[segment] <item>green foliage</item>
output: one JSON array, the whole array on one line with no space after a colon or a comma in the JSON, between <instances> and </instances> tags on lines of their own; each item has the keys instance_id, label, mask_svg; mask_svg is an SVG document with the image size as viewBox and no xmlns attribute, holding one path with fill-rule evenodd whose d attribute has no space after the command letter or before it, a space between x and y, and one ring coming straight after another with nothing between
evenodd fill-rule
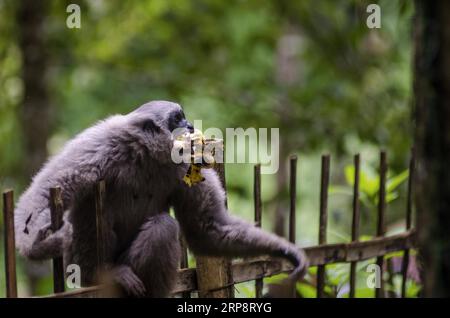
<instances>
[{"instance_id":1,"label":"green foliage","mask_svg":"<svg viewBox=\"0 0 450 318\"><path fill-rule=\"evenodd\" d=\"M349 298L350 270L350 264L338 263L326 265L325 283L324 290L326 297L334 297ZM356 270L356 279L355 298L371 298L375 297L375 289L367 287L367 279L371 273L366 271L368 265L375 263L376 259L368 259L357 263ZM308 269L308 272L304 279L296 283L296 290L298 295L303 298L313 298L317 297L316 283L317 275L317 266L313 266ZM396 297L400 297L401 293L401 289L402 277L401 273L393 273L391 278L389 273L385 273L385 289L393 293ZM412 279L408 277L406 283L406 297L417 297L421 287ZM281 284L289 275L282 273L263 279L264 286L271 284ZM386 262L395 257L403 257L403 251L388 253L385 257ZM244 293L245 297L251 297L252 293L247 284L246 287L238 289ZM410 255L416 255L417 251L411 249Z\"/></svg>"},{"instance_id":2,"label":"green foliage","mask_svg":"<svg viewBox=\"0 0 450 318\"><path fill-rule=\"evenodd\" d=\"M326 277L324 289L325 294L329 297L340 297L345 298L349 297L350 271L350 264L337 263L335 264L330 264L326 266ZM375 263L375 259L371 259L358 262L356 268L356 279L355 298L374 298L376 289L368 287L366 283L370 273L366 271L368 265ZM315 298L317 294L315 284L317 272L317 267L311 267L305 280L297 283L296 286L298 294L302 297L309 298ZM393 273L391 278L389 273L385 273L385 289L393 293L396 297L400 297L401 293L402 274L398 273ZM406 297L417 297L421 287L412 279L408 277L406 283ZM402 257L404 252L400 252L390 253L385 256L385 261L397 257ZM272 282L279 283L281 279L277 277L272 280ZM410 255L415 255L416 251L412 250Z\"/></svg>"},{"instance_id":3,"label":"green foliage","mask_svg":"<svg viewBox=\"0 0 450 318\"><path fill-rule=\"evenodd\" d=\"M297 293L303 297L304 298L315 298L317 294L316 289L315 287L305 283L297 283L296 286Z\"/></svg>"},{"instance_id":4,"label":"green foliage","mask_svg":"<svg viewBox=\"0 0 450 318\"><path fill-rule=\"evenodd\" d=\"M380 183L379 175L377 175L373 169L367 167L360 170L360 184L359 182L360 198L361 202L368 207L372 208L378 205L378 200ZM398 174L390 177L388 177L386 184L386 203L389 203L398 198L398 194L397 190L402 183L406 181L409 175L408 169ZM355 170L354 165L347 165L345 168L345 178L349 186L332 186L328 189L330 194L336 194L353 195L354 176Z\"/></svg>"},{"instance_id":5,"label":"green foliage","mask_svg":"<svg viewBox=\"0 0 450 318\"><path fill-rule=\"evenodd\" d=\"M282 281L288 277L288 275L284 273L280 273L269 277L264 277L263 281L265 285L266 284L278 284Z\"/></svg>"},{"instance_id":6,"label":"green foliage","mask_svg":"<svg viewBox=\"0 0 450 318\"><path fill-rule=\"evenodd\" d=\"M237 298L255 298L255 295L254 282L246 282L244 283L237 284L234 286L236 291L235 296Z\"/></svg>"}]
</instances>

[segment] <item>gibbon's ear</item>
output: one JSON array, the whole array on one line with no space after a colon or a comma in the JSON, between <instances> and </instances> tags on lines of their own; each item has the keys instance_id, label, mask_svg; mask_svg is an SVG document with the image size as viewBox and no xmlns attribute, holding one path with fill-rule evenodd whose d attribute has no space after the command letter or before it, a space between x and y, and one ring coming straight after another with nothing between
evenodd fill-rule
<instances>
[{"instance_id":1,"label":"gibbon's ear","mask_svg":"<svg viewBox=\"0 0 450 318\"><path fill-rule=\"evenodd\" d=\"M161 127L156 124L152 119L146 119L141 123L141 127L144 132L155 134L153 133L158 133L161 131Z\"/></svg>"}]
</instances>

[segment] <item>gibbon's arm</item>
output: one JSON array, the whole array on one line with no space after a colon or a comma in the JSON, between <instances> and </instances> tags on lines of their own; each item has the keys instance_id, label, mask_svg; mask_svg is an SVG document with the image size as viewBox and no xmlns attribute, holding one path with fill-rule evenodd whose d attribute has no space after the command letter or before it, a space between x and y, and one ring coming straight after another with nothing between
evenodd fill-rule
<instances>
[{"instance_id":1,"label":"gibbon's arm","mask_svg":"<svg viewBox=\"0 0 450 318\"><path fill-rule=\"evenodd\" d=\"M202 173L206 180L189 188L185 183L179 185L174 195L173 202L175 213L190 248L196 253L201 255L237 257L254 256L265 254L288 259L295 267L292 276L297 277L303 275L308 265L307 258L302 250L284 239L260 229L253 225L235 217L229 215L226 209L224 192L217 175L215 171L203 169Z\"/></svg>"}]
</instances>

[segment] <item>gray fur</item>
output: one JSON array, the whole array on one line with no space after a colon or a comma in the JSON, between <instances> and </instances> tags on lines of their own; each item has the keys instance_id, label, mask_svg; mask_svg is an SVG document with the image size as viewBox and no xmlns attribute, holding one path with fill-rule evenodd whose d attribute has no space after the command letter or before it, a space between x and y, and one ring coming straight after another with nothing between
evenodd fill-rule
<instances>
[{"instance_id":1,"label":"gray fur","mask_svg":"<svg viewBox=\"0 0 450 318\"><path fill-rule=\"evenodd\" d=\"M174 207L178 221L191 249L198 254L221 255L233 257L265 254L286 257L297 267L293 274L297 276L303 272L307 263L302 251L288 242L229 215L224 204L224 193L216 173L211 170L203 170L206 181L190 188L181 180L187 169L187 164L173 164L170 154L173 142L169 126L169 113L182 110L178 104L164 101L152 101L125 115L116 115L108 118L87 129L68 142L60 153L49 160L34 178L31 184L18 201L15 216L17 246L21 254L37 260L64 255L65 264L75 263L81 266L82 281L84 285L94 284L96 268L96 242L94 186L102 178L106 183L105 207L106 223L106 261L126 293L133 296L167 297L173 285L179 260L178 222L168 215L170 205ZM55 233L50 232L49 189L56 186L62 187L64 205L67 209L63 227Z\"/></svg>"}]
</instances>

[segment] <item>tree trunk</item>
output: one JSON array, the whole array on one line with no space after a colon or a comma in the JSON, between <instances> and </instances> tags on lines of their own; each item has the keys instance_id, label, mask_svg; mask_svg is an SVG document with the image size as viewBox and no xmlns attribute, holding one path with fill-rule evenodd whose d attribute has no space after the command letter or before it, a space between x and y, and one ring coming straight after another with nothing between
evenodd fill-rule
<instances>
[{"instance_id":1,"label":"tree trunk","mask_svg":"<svg viewBox=\"0 0 450 318\"><path fill-rule=\"evenodd\" d=\"M302 41L298 26L291 24L287 24L284 29L277 43L276 56L276 70L275 79L278 89L278 103L276 107L280 121L280 132L283 136L283 130L287 127L292 127L293 124L292 120L293 106L289 96L289 91L298 87L302 78L301 69L301 61L299 55ZM286 222L289 208L288 201L288 177L286 163L288 157L293 148L293 140L286 138L280 138L279 153L280 166L277 175L277 191L278 195L275 212L274 232L280 236L286 237Z\"/></svg>"},{"instance_id":2,"label":"tree trunk","mask_svg":"<svg viewBox=\"0 0 450 318\"><path fill-rule=\"evenodd\" d=\"M24 86L24 93L20 116L25 146L24 176L28 179L35 174L47 156L47 149L46 145L49 134L50 110L49 99L47 89L47 53L44 28L43 29L47 1L22 0L18 6L17 19L17 23L19 34L19 43L22 54L22 75Z\"/></svg>"},{"instance_id":3,"label":"tree trunk","mask_svg":"<svg viewBox=\"0 0 450 318\"><path fill-rule=\"evenodd\" d=\"M423 262L424 289L422 294L426 297L450 297L450 148L450 1L446 0L426 1L416 1L415 42L415 80L414 84L415 102L417 173L416 185L417 189L415 197L418 215L418 226L420 251Z\"/></svg>"},{"instance_id":4,"label":"tree trunk","mask_svg":"<svg viewBox=\"0 0 450 318\"><path fill-rule=\"evenodd\" d=\"M19 115L24 145L24 158L22 164L22 177L27 183L38 170L47 157L47 141L49 136L50 112L49 98L47 88L47 56L46 35L44 29L44 23L48 1L22 0L17 4L17 27L22 58L22 76L24 88L24 93ZM25 271L29 282L31 294L35 296L39 280L49 273L49 263L25 262Z\"/></svg>"}]
</instances>

